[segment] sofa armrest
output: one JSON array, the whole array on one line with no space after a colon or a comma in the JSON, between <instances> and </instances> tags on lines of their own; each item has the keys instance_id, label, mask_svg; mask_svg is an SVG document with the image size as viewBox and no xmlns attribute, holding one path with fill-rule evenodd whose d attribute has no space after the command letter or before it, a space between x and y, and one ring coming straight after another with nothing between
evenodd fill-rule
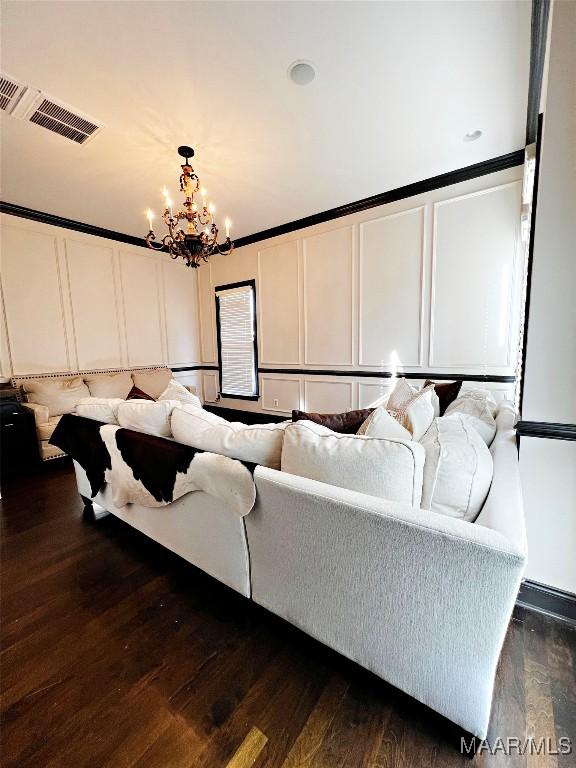
<instances>
[{"instance_id":1,"label":"sofa armrest","mask_svg":"<svg viewBox=\"0 0 576 768\"><path fill-rule=\"evenodd\" d=\"M33 413L35 421L37 427L48 422L49 418L49 410L47 406L35 403L30 402L26 402L21 404L22 406Z\"/></svg>"},{"instance_id":2,"label":"sofa armrest","mask_svg":"<svg viewBox=\"0 0 576 768\"><path fill-rule=\"evenodd\" d=\"M496 530L260 467L256 468L257 504L246 520L250 551L253 599L478 736L486 737L496 667L524 568L525 554L520 543Z\"/></svg>"}]
</instances>

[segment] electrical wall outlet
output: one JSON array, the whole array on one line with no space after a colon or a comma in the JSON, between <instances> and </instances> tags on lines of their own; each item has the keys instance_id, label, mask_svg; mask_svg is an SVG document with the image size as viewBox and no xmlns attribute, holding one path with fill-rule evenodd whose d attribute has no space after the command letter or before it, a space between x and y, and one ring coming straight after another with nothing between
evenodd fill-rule
<instances>
[{"instance_id":1,"label":"electrical wall outlet","mask_svg":"<svg viewBox=\"0 0 576 768\"><path fill-rule=\"evenodd\" d=\"M274 399L273 402L275 407L278 407L279 405L279 401L278 399Z\"/></svg>"}]
</instances>

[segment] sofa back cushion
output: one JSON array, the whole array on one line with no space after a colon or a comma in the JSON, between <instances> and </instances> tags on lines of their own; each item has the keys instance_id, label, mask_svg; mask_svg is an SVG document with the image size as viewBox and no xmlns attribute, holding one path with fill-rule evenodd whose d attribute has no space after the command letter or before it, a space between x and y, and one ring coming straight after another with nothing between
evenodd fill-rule
<instances>
[{"instance_id":1,"label":"sofa back cushion","mask_svg":"<svg viewBox=\"0 0 576 768\"><path fill-rule=\"evenodd\" d=\"M368 408L338 413L329 414L310 412L310 413L298 410L292 410L292 421L295 422L303 420L308 420L326 427L335 432L349 434L355 434L368 417L375 410L372 408Z\"/></svg>"},{"instance_id":2,"label":"sofa back cushion","mask_svg":"<svg viewBox=\"0 0 576 768\"><path fill-rule=\"evenodd\" d=\"M339 434L310 421L303 421L286 426L282 453L282 471L393 501L405 503L415 507L420 506L425 451L420 444L410 440L373 438L364 436Z\"/></svg>"},{"instance_id":3,"label":"sofa back cushion","mask_svg":"<svg viewBox=\"0 0 576 768\"><path fill-rule=\"evenodd\" d=\"M183 404L172 412L171 424L173 436L176 441L202 450L219 454L244 461L276 469L280 468L282 446L285 424L280 423L248 425L236 422L230 422L214 414L190 404Z\"/></svg>"},{"instance_id":4,"label":"sofa back cushion","mask_svg":"<svg viewBox=\"0 0 576 768\"><path fill-rule=\"evenodd\" d=\"M188 390L186 387L173 378L157 400L177 400L182 403L192 405L198 408L202 408L202 404L197 395Z\"/></svg>"},{"instance_id":5,"label":"sofa back cushion","mask_svg":"<svg viewBox=\"0 0 576 768\"><path fill-rule=\"evenodd\" d=\"M162 437L171 437L172 433L170 424L171 414L174 408L181 404L173 400L155 401L131 399L121 403L118 407L118 423L122 427Z\"/></svg>"},{"instance_id":6,"label":"sofa back cushion","mask_svg":"<svg viewBox=\"0 0 576 768\"><path fill-rule=\"evenodd\" d=\"M474 521L481 510L491 485L493 472L493 462L491 454L483 439L464 416L456 413L436 419L421 441L426 453L422 497L422 508L470 522Z\"/></svg>"},{"instance_id":7,"label":"sofa back cushion","mask_svg":"<svg viewBox=\"0 0 576 768\"><path fill-rule=\"evenodd\" d=\"M493 414L495 413L495 403L490 398L488 394L485 398L474 390L472 394L468 394L464 393L450 404L447 408L446 415L457 414L464 416L470 425L474 427L483 439L487 446L490 446L496 434L496 422Z\"/></svg>"},{"instance_id":8,"label":"sofa back cushion","mask_svg":"<svg viewBox=\"0 0 576 768\"><path fill-rule=\"evenodd\" d=\"M118 372L120 373L98 374L86 374L84 377L90 391L89 394L93 397L109 399L114 398L126 399L133 385L131 374L128 372Z\"/></svg>"},{"instance_id":9,"label":"sofa back cushion","mask_svg":"<svg viewBox=\"0 0 576 768\"><path fill-rule=\"evenodd\" d=\"M62 379L26 380L21 383L28 401L46 406L49 411L49 416L52 417L74 412L79 401L90 396L90 391L80 376Z\"/></svg>"},{"instance_id":10,"label":"sofa back cushion","mask_svg":"<svg viewBox=\"0 0 576 768\"><path fill-rule=\"evenodd\" d=\"M166 388L172 378L172 374L171 370L164 368L145 371L132 371L132 377L134 385L146 393L153 398L157 400Z\"/></svg>"},{"instance_id":11,"label":"sofa back cushion","mask_svg":"<svg viewBox=\"0 0 576 768\"><path fill-rule=\"evenodd\" d=\"M76 414L83 417L109 424L118 424L118 406L125 401L120 398L106 398L91 397L80 400L76 407Z\"/></svg>"}]
</instances>

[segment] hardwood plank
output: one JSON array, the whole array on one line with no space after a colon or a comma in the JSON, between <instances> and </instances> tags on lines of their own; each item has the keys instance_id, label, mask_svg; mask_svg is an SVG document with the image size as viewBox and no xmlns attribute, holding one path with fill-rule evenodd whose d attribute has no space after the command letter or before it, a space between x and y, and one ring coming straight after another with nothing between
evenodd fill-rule
<instances>
[{"instance_id":1,"label":"hardwood plank","mask_svg":"<svg viewBox=\"0 0 576 768\"><path fill-rule=\"evenodd\" d=\"M90 525L84 521L71 466L51 467L3 487L0 520L2 530L1 611L2 625L0 714L2 719L2 765L8 768L167 768L223 768L253 764L259 768L463 768L471 763L459 750L459 730L441 717L178 558L112 516ZM526 735L576 738L576 632L572 627L518 608L505 641L497 674L490 738ZM490 768L573 767L574 756L506 756L500 753L476 757L475 765Z\"/></svg>"},{"instance_id":2,"label":"hardwood plank","mask_svg":"<svg viewBox=\"0 0 576 768\"><path fill-rule=\"evenodd\" d=\"M338 708L349 687L349 682L337 675L329 680L311 714L282 765L282 768L311 768L315 763L316 754L320 748L326 733L332 722Z\"/></svg>"},{"instance_id":3,"label":"hardwood plank","mask_svg":"<svg viewBox=\"0 0 576 768\"><path fill-rule=\"evenodd\" d=\"M256 727L252 727L244 740L232 758L227 764L226 768L250 768L255 762L264 748L268 740L266 736Z\"/></svg>"}]
</instances>

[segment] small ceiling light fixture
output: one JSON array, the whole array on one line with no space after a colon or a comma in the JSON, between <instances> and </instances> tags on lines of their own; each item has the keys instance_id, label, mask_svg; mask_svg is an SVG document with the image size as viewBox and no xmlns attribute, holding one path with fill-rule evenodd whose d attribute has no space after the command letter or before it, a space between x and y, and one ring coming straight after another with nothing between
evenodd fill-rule
<instances>
[{"instance_id":1,"label":"small ceiling light fixture","mask_svg":"<svg viewBox=\"0 0 576 768\"><path fill-rule=\"evenodd\" d=\"M288 67L288 76L293 83L297 85L306 85L312 82L316 76L316 71L313 64L309 61L303 60L296 60Z\"/></svg>"},{"instance_id":2,"label":"small ceiling light fixture","mask_svg":"<svg viewBox=\"0 0 576 768\"><path fill-rule=\"evenodd\" d=\"M478 129L475 129L468 132L464 135L464 142L470 142L478 140L483 134L482 130Z\"/></svg>"},{"instance_id":3,"label":"small ceiling light fixture","mask_svg":"<svg viewBox=\"0 0 576 768\"><path fill-rule=\"evenodd\" d=\"M180 190L184 195L183 210L174 210L174 204L166 187L162 191L164 198L164 212L161 217L168 229L168 233L158 243L153 228L154 213L149 208L146 212L149 229L146 239L147 246L156 250L167 249L172 259L183 258L186 266L196 268L200 266L201 261L207 262L210 257L216 253L227 255L235 248L230 238L231 221L225 218L226 239L222 245L217 242L219 231L216 225L214 216L216 209L212 202L207 204L207 190L200 186L200 182L189 161L194 155L194 150L188 146L179 146L178 154L185 159L180 177ZM199 193L202 198L201 205L193 199ZM178 226L180 221L186 221L186 231Z\"/></svg>"}]
</instances>

